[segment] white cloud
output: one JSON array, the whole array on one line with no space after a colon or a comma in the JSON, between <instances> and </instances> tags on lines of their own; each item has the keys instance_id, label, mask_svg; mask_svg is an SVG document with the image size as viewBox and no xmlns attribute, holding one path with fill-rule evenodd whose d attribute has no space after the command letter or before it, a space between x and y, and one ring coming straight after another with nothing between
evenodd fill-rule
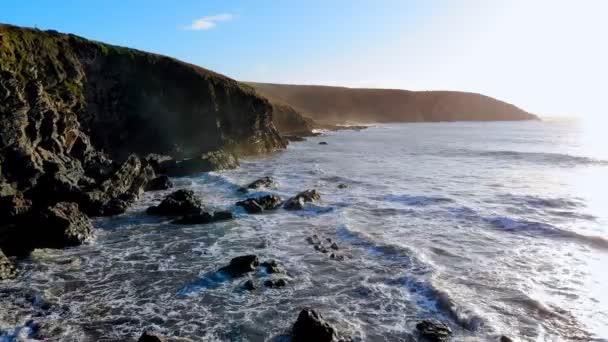
<instances>
[{"instance_id":1,"label":"white cloud","mask_svg":"<svg viewBox=\"0 0 608 342\"><path fill-rule=\"evenodd\" d=\"M183 28L189 30L207 30L216 27L218 22L223 22L232 20L235 17L231 14L218 14L220 15L209 16L203 17L195 20L189 25Z\"/></svg>"}]
</instances>

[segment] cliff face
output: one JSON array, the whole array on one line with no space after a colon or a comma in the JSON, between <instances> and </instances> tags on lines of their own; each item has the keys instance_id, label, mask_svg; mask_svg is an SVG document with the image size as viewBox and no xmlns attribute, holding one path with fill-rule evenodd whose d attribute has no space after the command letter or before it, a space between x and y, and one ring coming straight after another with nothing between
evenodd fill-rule
<instances>
[{"instance_id":1,"label":"cliff face","mask_svg":"<svg viewBox=\"0 0 608 342\"><path fill-rule=\"evenodd\" d=\"M0 225L0 248L11 243L7 236L26 236L22 230L33 222L32 215L60 202L75 203L87 213L95 215L107 212L110 204L115 208L136 197L154 173L144 156L153 153L171 156L177 159L198 158L206 152L219 150L239 155L268 152L286 146L272 123L272 106L252 88L213 72L166 57L91 41L73 35L0 25L0 215L4 220ZM78 217L77 207L65 203L66 211Z\"/></svg>"},{"instance_id":2,"label":"cliff face","mask_svg":"<svg viewBox=\"0 0 608 342\"><path fill-rule=\"evenodd\" d=\"M323 123L335 124L354 123L386 122L455 121L529 120L537 117L512 105L483 95L471 93L447 91L432 91L418 92L402 90L380 89L361 89L338 87L268 84L260 83L249 83L263 95L275 102L288 104L303 115Z\"/></svg>"},{"instance_id":3,"label":"cliff face","mask_svg":"<svg viewBox=\"0 0 608 342\"><path fill-rule=\"evenodd\" d=\"M75 36L2 25L0 31L0 154L3 178L10 180L18 174L34 173L46 162L58 159L77 164L100 155L122 162L131 153L145 154L150 153L170 154L179 158L197 156L204 152L221 148L231 148L240 153L259 153L285 147L272 123L270 104L251 89L216 73L166 57L89 41ZM20 165L16 159L29 159L33 165Z\"/></svg>"}]
</instances>

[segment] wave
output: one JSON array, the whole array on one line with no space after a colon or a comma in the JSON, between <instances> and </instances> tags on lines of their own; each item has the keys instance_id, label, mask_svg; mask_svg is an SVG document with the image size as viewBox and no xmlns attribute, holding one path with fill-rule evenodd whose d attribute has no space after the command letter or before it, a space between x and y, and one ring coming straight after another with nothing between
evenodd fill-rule
<instances>
[{"instance_id":1,"label":"wave","mask_svg":"<svg viewBox=\"0 0 608 342\"><path fill-rule=\"evenodd\" d=\"M497 196L505 201L512 202L518 204L525 203L523 204L537 208L564 209L575 209L580 208L585 206L583 202L579 200L575 199L559 198L545 198L537 196L529 195L524 195L505 194Z\"/></svg>"},{"instance_id":2,"label":"wave","mask_svg":"<svg viewBox=\"0 0 608 342\"><path fill-rule=\"evenodd\" d=\"M608 239L600 236L593 236L581 234L571 231L562 229L549 224L531 221L519 220L507 217L493 217L484 219L495 227L508 232L520 233L536 235L540 235L546 237L571 240L593 246L594 247L604 249L608 249Z\"/></svg>"},{"instance_id":3,"label":"wave","mask_svg":"<svg viewBox=\"0 0 608 342\"><path fill-rule=\"evenodd\" d=\"M462 152L468 155L487 157L517 161L523 161L537 163L556 165L567 166L592 165L608 165L608 160L596 159L582 156L578 156L567 154L543 152L528 152L499 150L497 151L486 151L464 150Z\"/></svg>"},{"instance_id":4,"label":"wave","mask_svg":"<svg viewBox=\"0 0 608 342\"><path fill-rule=\"evenodd\" d=\"M436 204L451 203L455 201L446 197L424 196L417 196L407 195L403 195L389 195L381 197L374 198L374 199L384 201L396 202L410 206L426 206Z\"/></svg>"}]
</instances>

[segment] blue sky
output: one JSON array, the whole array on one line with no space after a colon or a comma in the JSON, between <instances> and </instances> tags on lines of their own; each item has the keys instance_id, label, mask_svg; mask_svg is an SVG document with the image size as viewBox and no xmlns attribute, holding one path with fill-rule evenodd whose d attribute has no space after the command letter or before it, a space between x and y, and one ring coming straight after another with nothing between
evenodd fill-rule
<instances>
[{"instance_id":1,"label":"blue sky","mask_svg":"<svg viewBox=\"0 0 608 342\"><path fill-rule=\"evenodd\" d=\"M533 112L548 115L608 116L598 110L604 104L590 100L603 97L608 70L604 64L608 59L605 37L608 27L603 17L608 9L603 0L562 1L558 0L513 1L449 0L412 1L408 0L348 1L344 0L238 1L168 0L43 1L1 0L0 22L73 33L93 39L168 55L214 70L240 80L286 83L340 85L358 87L382 87L418 90L443 89L479 92L511 102Z\"/></svg>"}]
</instances>

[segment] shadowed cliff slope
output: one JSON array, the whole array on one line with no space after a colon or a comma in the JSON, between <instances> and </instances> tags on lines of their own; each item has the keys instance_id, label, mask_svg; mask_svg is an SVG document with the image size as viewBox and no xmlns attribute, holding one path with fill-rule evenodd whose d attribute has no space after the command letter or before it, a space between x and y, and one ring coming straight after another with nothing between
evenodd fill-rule
<instances>
[{"instance_id":1,"label":"shadowed cliff slope","mask_svg":"<svg viewBox=\"0 0 608 342\"><path fill-rule=\"evenodd\" d=\"M507 103L480 94L449 91L428 91L418 92L402 90L382 89L363 89L339 87L253 83L248 83L271 101L287 104L303 115L323 123L335 124L380 122L463 121L529 120L538 118L533 115Z\"/></svg>"}]
</instances>

